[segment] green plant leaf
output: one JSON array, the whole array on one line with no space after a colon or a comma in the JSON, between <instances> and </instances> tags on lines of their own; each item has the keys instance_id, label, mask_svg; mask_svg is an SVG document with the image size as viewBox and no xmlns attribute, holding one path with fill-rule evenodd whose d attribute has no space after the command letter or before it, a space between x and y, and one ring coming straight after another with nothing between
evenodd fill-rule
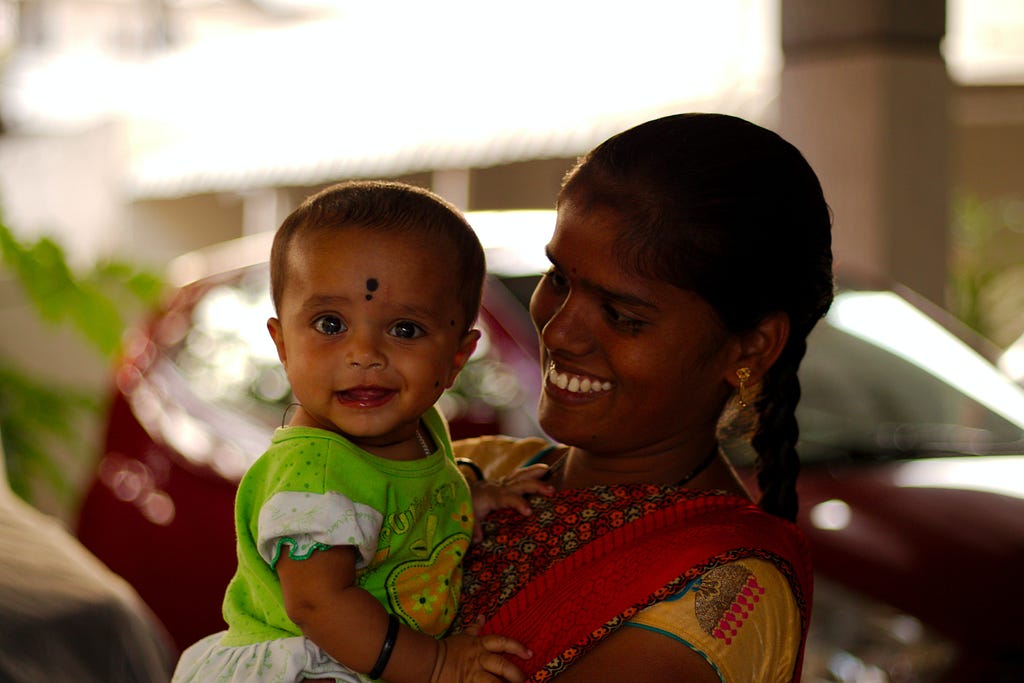
<instances>
[{"instance_id":1,"label":"green plant leaf","mask_svg":"<svg viewBox=\"0 0 1024 683\"><path fill-rule=\"evenodd\" d=\"M119 261L100 263L80 274L72 271L61 246L53 240L45 237L31 243L21 243L4 223L0 223L0 263L13 274L41 319L47 323L71 325L91 346L109 359L119 350L126 324L123 312L152 306L163 291L162 281L154 274ZM41 482L66 503L74 492L64 464L54 455L61 452L82 460L94 456L93 445L80 438L80 426L88 420L96 418L102 406L97 400L72 387L59 386L33 378L12 368L10 363L0 357L0 432L5 452L8 475L12 489L27 500L33 501L33 484Z\"/></svg>"},{"instance_id":2,"label":"green plant leaf","mask_svg":"<svg viewBox=\"0 0 1024 683\"><path fill-rule=\"evenodd\" d=\"M72 493L70 483L54 457L55 448L61 447L67 452L80 457L90 455L88 447L78 436L78 427L83 419L95 414L100 407L98 401L85 393L65 387L50 386L6 365L0 365L0 430L11 488L25 499L31 500L32 480L41 479L61 498L65 499Z\"/></svg>"}]
</instances>

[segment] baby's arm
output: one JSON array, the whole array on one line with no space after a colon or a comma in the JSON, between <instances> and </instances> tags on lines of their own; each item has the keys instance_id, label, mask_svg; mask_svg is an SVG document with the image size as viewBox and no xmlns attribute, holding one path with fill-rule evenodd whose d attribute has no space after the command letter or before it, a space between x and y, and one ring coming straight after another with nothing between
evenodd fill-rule
<instances>
[{"instance_id":1,"label":"baby's arm","mask_svg":"<svg viewBox=\"0 0 1024 683\"><path fill-rule=\"evenodd\" d=\"M389 619L387 611L371 594L355 584L357 550L350 546L339 546L313 553L308 559L294 560L283 552L276 566L281 583L286 612L306 636L336 660L359 672L370 672L377 661L386 637ZM478 683L522 682L524 678L517 668L500 654L504 652L526 658L533 656L523 645L502 636L489 635L482 638L463 635L441 641L405 626L400 626L391 656L380 677L390 683L454 683L464 681Z\"/></svg>"},{"instance_id":2,"label":"baby's arm","mask_svg":"<svg viewBox=\"0 0 1024 683\"><path fill-rule=\"evenodd\" d=\"M480 523L489 513L501 508L512 508L527 516L532 514L532 509L524 496L531 494L551 495L555 488L542 479L550 469L544 464L535 464L527 467L519 468L505 476L495 480L490 480L479 478L470 482L475 517L473 540L478 541L482 539L482 531Z\"/></svg>"}]
</instances>

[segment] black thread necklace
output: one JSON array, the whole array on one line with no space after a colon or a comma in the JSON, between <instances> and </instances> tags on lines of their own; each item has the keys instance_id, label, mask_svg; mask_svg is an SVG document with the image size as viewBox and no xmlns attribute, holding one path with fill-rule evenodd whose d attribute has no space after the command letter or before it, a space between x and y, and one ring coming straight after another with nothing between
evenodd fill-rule
<instances>
[{"instance_id":1,"label":"black thread necklace","mask_svg":"<svg viewBox=\"0 0 1024 683\"><path fill-rule=\"evenodd\" d=\"M717 458L721 451L717 444L702 461L672 485L678 487L683 486L706 470ZM568 454L568 450L551 465L548 471L543 477L545 480L549 479L557 472L563 468Z\"/></svg>"}]
</instances>

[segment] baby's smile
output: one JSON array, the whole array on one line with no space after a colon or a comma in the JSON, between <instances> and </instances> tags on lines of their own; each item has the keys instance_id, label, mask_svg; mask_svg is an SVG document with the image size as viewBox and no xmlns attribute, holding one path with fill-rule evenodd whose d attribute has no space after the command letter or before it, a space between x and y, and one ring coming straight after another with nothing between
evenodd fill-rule
<instances>
[{"instance_id":1,"label":"baby's smile","mask_svg":"<svg viewBox=\"0 0 1024 683\"><path fill-rule=\"evenodd\" d=\"M349 407L371 408L383 405L392 399L399 392L395 390L377 386L359 386L335 392L338 402Z\"/></svg>"}]
</instances>

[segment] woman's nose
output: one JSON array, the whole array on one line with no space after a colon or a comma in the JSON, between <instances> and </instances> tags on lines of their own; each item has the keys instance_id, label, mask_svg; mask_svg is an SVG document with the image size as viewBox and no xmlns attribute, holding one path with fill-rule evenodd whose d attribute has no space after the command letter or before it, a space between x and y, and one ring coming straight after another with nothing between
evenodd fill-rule
<instances>
[{"instance_id":1,"label":"woman's nose","mask_svg":"<svg viewBox=\"0 0 1024 683\"><path fill-rule=\"evenodd\" d=\"M589 325L577 297L570 294L558 302L550 306L543 317L536 318L541 324L540 334L545 347L550 350L555 350L578 355L584 354L589 349Z\"/></svg>"}]
</instances>

